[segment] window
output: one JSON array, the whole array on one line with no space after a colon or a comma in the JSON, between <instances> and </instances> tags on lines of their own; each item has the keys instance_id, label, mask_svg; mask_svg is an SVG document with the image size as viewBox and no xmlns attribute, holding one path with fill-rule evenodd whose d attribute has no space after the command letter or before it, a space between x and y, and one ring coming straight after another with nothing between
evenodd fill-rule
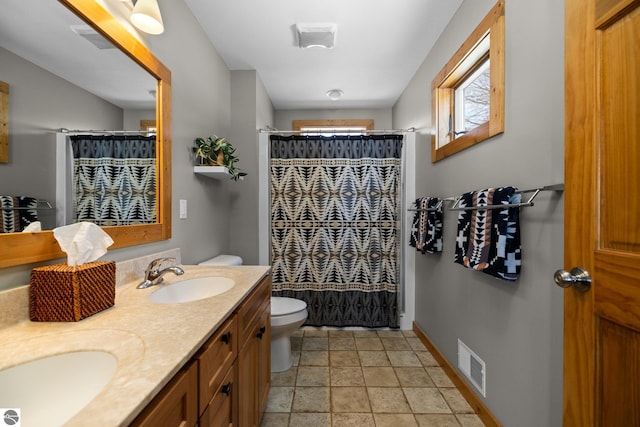
<instances>
[{"instance_id":1,"label":"window","mask_svg":"<svg viewBox=\"0 0 640 427\"><path fill-rule=\"evenodd\" d=\"M156 132L156 120L140 120L140 130L148 132L150 134L155 134Z\"/></svg>"},{"instance_id":2,"label":"window","mask_svg":"<svg viewBox=\"0 0 640 427\"><path fill-rule=\"evenodd\" d=\"M432 162L436 162L485 140L504 131L504 0L500 0L493 8L434 79L432 82L433 124L435 131L432 136Z\"/></svg>"},{"instance_id":3,"label":"window","mask_svg":"<svg viewBox=\"0 0 640 427\"><path fill-rule=\"evenodd\" d=\"M293 131L300 131L302 135L320 135L324 136L339 135L361 135L367 132L365 130L373 130L374 124L374 120L370 119L365 119L361 120L293 120Z\"/></svg>"},{"instance_id":4,"label":"window","mask_svg":"<svg viewBox=\"0 0 640 427\"><path fill-rule=\"evenodd\" d=\"M467 133L479 126L489 121L490 105L490 62L488 58L475 69L474 69L470 76L463 80L459 86L454 89L454 101L455 111L453 117L454 121L455 135L459 135Z\"/></svg>"}]
</instances>

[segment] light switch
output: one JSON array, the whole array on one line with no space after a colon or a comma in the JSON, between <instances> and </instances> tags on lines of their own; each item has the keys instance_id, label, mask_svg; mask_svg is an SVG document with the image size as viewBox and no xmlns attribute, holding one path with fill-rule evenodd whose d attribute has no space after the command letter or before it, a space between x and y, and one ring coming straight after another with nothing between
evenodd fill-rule
<instances>
[{"instance_id":1,"label":"light switch","mask_svg":"<svg viewBox=\"0 0 640 427\"><path fill-rule=\"evenodd\" d=\"M187 200L183 199L180 200L179 213L179 218L182 219L187 219Z\"/></svg>"}]
</instances>

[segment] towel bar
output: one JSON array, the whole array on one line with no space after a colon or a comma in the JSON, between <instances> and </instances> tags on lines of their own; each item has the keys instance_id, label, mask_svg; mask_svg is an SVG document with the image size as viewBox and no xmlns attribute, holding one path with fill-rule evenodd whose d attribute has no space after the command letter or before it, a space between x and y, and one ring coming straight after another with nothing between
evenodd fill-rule
<instances>
[{"instance_id":1,"label":"towel bar","mask_svg":"<svg viewBox=\"0 0 640 427\"><path fill-rule=\"evenodd\" d=\"M516 191L516 194L533 193L526 202L514 204L508 204L489 206L477 206L459 207L458 205L461 200L461 196L453 197L449 197L442 199L436 207L425 209L409 208L408 211L416 212L427 211L435 211L441 208L444 201L450 201L454 203L449 210L452 211L481 210L503 209L513 207L523 207L534 206L533 201L541 191L553 191L560 192L564 191L564 184L556 184L542 187Z\"/></svg>"},{"instance_id":2,"label":"towel bar","mask_svg":"<svg viewBox=\"0 0 640 427\"><path fill-rule=\"evenodd\" d=\"M4 207L0 206L0 210L5 211L27 210L40 209L55 209L51 204L51 203L45 200L37 200L38 207Z\"/></svg>"},{"instance_id":3,"label":"towel bar","mask_svg":"<svg viewBox=\"0 0 640 427\"><path fill-rule=\"evenodd\" d=\"M564 184L556 184L537 188L515 191L519 194L528 193L533 193L527 201L521 203L496 205L459 207L458 205L461 200L460 196L457 198L453 206L448 210L455 211L480 210L486 210L501 209L515 207L522 207L535 206L533 201L541 191L553 191L560 192L564 190Z\"/></svg>"},{"instance_id":4,"label":"towel bar","mask_svg":"<svg viewBox=\"0 0 640 427\"><path fill-rule=\"evenodd\" d=\"M443 204L443 200L441 199L435 207L428 208L424 209L412 208L407 209L408 211L419 212L433 212L437 211L441 208Z\"/></svg>"}]
</instances>

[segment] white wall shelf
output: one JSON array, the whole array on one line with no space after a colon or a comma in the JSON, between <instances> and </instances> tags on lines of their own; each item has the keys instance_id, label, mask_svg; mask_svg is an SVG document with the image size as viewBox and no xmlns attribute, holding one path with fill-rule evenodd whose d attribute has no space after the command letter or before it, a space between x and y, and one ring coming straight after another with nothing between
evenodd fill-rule
<instances>
[{"instance_id":1,"label":"white wall shelf","mask_svg":"<svg viewBox=\"0 0 640 427\"><path fill-rule=\"evenodd\" d=\"M217 179L229 179L230 175L227 168L223 166L194 166L194 173L206 176L210 178Z\"/></svg>"}]
</instances>

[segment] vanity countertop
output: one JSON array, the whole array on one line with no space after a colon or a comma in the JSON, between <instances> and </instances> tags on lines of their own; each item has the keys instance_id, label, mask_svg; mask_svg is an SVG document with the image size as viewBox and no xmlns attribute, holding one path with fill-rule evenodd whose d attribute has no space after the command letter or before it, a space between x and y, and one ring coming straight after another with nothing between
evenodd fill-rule
<instances>
[{"instance_id":1,"label":"vanity countertop","mask_svg":"<svg viewBox=\"0 0 640 427\"><path fill-rule=\"evenodd\" d=\"M162 304L149 301L148 296L159 288L136 289L137 281L117 286L114 306L78 322L59 323L22 321L10 326L0 329L0 370L35 359L73 351L100 350L109 352L116 357L118 365L114 376L102 392L68 422L67 426L85 426L90 425L113 426L128 425L194 354L270 270L269 266L183 266L185 274L181 276L165 275L165 284L198 277L221 276L233 279L237 284L226 292L210 298L179 304ZM22 412L22 418L26 420L28 414Z\"/></svg>"}]
</instances>

